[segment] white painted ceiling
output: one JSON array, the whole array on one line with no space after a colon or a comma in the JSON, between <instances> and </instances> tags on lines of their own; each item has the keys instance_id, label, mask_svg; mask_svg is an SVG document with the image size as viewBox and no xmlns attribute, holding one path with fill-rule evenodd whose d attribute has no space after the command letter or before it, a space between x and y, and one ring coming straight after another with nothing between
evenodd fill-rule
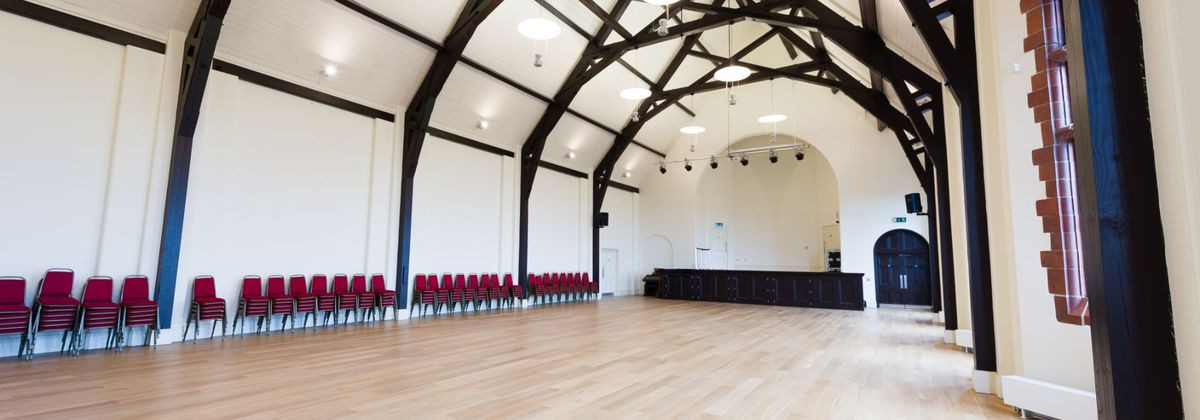
<instances>
[{"instance_id":1,"label":"white painted ceiling","mask_svg":"<svg viewBox=\"0 0 1200 420\"><path fill-rule=\"evenodd\" d=\"M332 0L233 0L217 50L217 57L299 84L394 113L405 108L431 63L436 51L419 42L359 14ZM517 22L532 17L558 19L533 0L507 0L481 25L463 55L546 97L553 97L602 22L577 0L544 0L589 34L583 37L564 22L561 36L548 42L534 42L516 33ZM519 149L546 108L545 102L462 63L456 66L434 109L433 126L514 151ZM603 129L567 113L551 133L543 155L546 160L589 173L608 150L615 136L608 130L621 130L636 105L617 96L620 89L647 84L620 64L612 64L584 87L570 108L602 124ZM200 0L29 0L47 6L151 38L165 40L169 30L187 31ZM443 42L466 0L357 0L362 5L438 43ZM881 32L888 46L930 74L938 74L928 52L898 0L877 0ZM681 109L673 106L645 125L637 141L665 153L678 141L690 141L677 131L694 120ZM724 28L707 31L700 41L712 54L724 57L766 32L768 26L751 21L735 24L731 41ZM647 78L656 81L682 41L676 39L626 53L622 58ZM659 157L636 145L629 147L615 168L614 179L636 185L646 173L656 171ZM807 57L790 58L780 41L774 38L745 59L751 63L772 67L807 61ZM620 20L622 26L635 34L662 15L663 8L634 0ZM689 56L665 87L687 86L714 67L710 62ZM835 61L864 82L869 80L868 69L828 39L825 43ZM860 24L858 0L821 0L853 23ZM332 78L321 77L320 70L331 63L340 71ZM726 116L703 113L693 119L701 124ZM740 101L770 101L749 91ZM542 68L532 66L534 53L545 54ZM610 11L616 0L597 0L600 7ZM683 21L698 19L699 13L683 12ZM476 128L481 119L490 123L486 131ZM606 42L623 40L615 32ZM575 159L564 158L568 151L576 152ZM811 41L807 30L795 31Z\"/></svg>"}]
</instances>

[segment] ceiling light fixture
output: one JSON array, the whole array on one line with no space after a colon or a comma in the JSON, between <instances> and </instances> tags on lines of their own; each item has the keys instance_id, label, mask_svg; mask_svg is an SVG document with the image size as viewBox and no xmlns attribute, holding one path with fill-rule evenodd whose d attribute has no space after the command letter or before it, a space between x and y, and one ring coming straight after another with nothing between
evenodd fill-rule
<instances>
[{"instance_id":1,"label":"ceiling light fixture","mask_svg":"<svg viewBox=\"0 0 1200 420\"><path fill-rule=\"evenodd\" d=\"M665 164L661 163L660 164L659 172L662 174L666 174L667 172L667 170Z\"/></svg>"},{"instance_id":2,"label":"ceiling light fixture","mask_svg":"<svg viewBox=\"0 0 1200 420\"><path fill-rule=\"evenodd\" d=\"M710 163L710 167L713 169L717 169L719 165L717 160L714 155L714 157L711 158Z\"/></svg>"},{"instance_id":3,"label":"ceiling light fixture","mask_svg":"<svg viewBox=\"0 0 1200 420\"><path fill-rule=\"evenodd\" d=\"M331 77L337 74L338 70L336 66L331 64L328 64L323 67L321 74L325 77Z\"/></svg>"},{"instance_id":4,"label":"ceiling light fixture","mask_svg":"<svg viewBox=\"0 0 1200 420\"><path fill-rule=\"evenodd\" d=\"M747 166L749 163L749 161L746 155L744 153L740 158L740 162L742 166Z\"/></svg>"},{"instance_id":5,"label":"ceiling light fixture","mask_svg":"<svg viewBox=\"0 0 1200 420\"><path fill-rule=\"evenodd\" d=\"M647 3L658 6L664 6L672 4L677 2L680 0L643 0Z\"/></svg>"},{"instance_id":6,"label":"ceiling light fixture","mask_svg":"<svg viewBox=\"0 0 1200 420\"><path fill-rule=\"evenodd\" d=\"M623 178L630 178L632 175L633 174L629 171L625 171L623 174Z\"/></svg>"},{"instance_id":7,"label":"ceiling light fixture","mask_svg":"<svg viewBox=\"0 0 1200 420\"><path fill-rule=\"evenodd\" d=\"M685 170L690 172L693 168L689 161L685 159L684 164L685 162L684 168Z\"/></svg>"},{"instance_id":8,"label":"ceiling light fixture","mask_svg":"<svg viewBox=\"0 0 1200 420\"><path fill-rule=\"evenodd\" d=\"M714 75L714 78L719 81L729 83L741 81L747 78L751 75L751 70L745 67L736 64L732 64L718 70Z\"/></svg>"},{"instance_id":9,"label":"ceiling light fixture","mask_svg":"<svg viewBox=\"0 0 1200 420\"><path fill-rule=\"evenodd\" d=\"M517 28L519 33L528 38L539 41L545 41L553 39L560 35L561 29L558 24L548 19L539 17L537 18L531 18L524 20L519 23Z\"/></svg>"},{"instance_id":10,"label":"ceiling light fixture","mask_svg":"<svg viewBox=\"0 0 1200 420\"><path fill-rule=\"evenodd\" d=\"M576 157L576 153L572 151L570 151L564 156L568 159L573 159Z\"/></svg>"},{"instance_id":11,"label":"ceiling light fixture","mask_svg":"<svg viewBox=\"0 0 1200 420\"><path fill-rule=\"evenodd\" d=\"M680 128L680 133L687 134L700 134L705 132L707 128L700 126L691 125Z\"/></svg>"},{"instance_id":12,"label":"ceiling light fixture","mask_svg":"<svg viewBox=\"0 0 1200 420\"><path fill-rule=\"evenodd\" d=\"M797 150L795 154L795 157L797 161L802 161L805 157L805 155L803 151L799 150Z\"/></svg>"},{"instance_id":13,"label":"ceiling light fixture","mask_svg":"<svg viewBox=\"0 0 1200 420\"><path fill-rule=\"evenodd\" d=\"M476 128L480 130L488 129L490 127L490 123L486 120L481 120L477 123Z\"/></svg>"},{"instance_id":14,"label":"ceiling light fixture","mask_svg":"<svg viewBox=\"0 0 1200 420\"><path fill-rule=\"evenodd\" d=\"M772 151L771 149L768 160L769 158L770 163L774 164L778 162L778 157L773 149Z\"/></svg>"},{"instance_id":15,"label":"ceiling light fixture","mask_svg":"<svg viewBox=\"0 0 1200 420\"><path fill-rule=\"evenodd\" d=\"M770 124L778 123L786 120L788 116L781 114L770 114L759 117L757 120L759 123Z\"/></svg>"},{"instance_id":16,"label":"ceiling light fixture","mask_svg":"<svg viewBox=\"0 0 1200 420\"><path fill-rule=\"evenodd\" d=\"M627 88L620 91L619 94L621 98L632 101L636 101L645 99L651 96L651 91L643 87L630 87L632 88Z\"/></svg>"}]
</instances>

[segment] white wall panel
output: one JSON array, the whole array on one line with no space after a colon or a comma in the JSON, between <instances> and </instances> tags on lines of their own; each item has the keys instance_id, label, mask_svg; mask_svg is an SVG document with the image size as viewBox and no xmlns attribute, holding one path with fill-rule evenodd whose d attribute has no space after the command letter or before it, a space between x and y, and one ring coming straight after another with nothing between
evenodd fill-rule
<instances>
[{"instance_id":1,"label":"white wall panel","mask_svg":"<svg viewBox=\"0 0 1200 420\"><path fill-rule=\"evenodd\" d=\"M590 205L585 203L585 196L590 187L590 181L548 170L542 169L536 176L529 204L529 273L556 272L570 272L590 270L590 234L585 234L584 229L590 230L590 217L585 219L585 212L590 212ZM587 261L582 261L585 252Z\"/></svg>"},{"instance_id":2,"label":"white wall panel","mask_svg":"<svg viewBox=\"0 0 1200 420\"><path fill-rule=\"evenodd\" d=\"M637 214L639 194L613 188L609 188L601 211L609 213L609 225L600 230L601 249L617 249L618 271L615 282L601 282L601 292L624 295L640 293L642 287L641 278L643 274L641 270L638 234L638 221Z\"/></svg>"},{"instance_id":3,"label":"white wall panel","mask_svg":"<svg viewBox=\"0 0 1200 420\"><path fill-rule=\"evenodd\" d=\"M482 151L430 136L425 141L414 185L413 225L410 276L419 273L443 273L496 272L501 269L503 212L505 177L505 162L513 159Z\"/></svg>"}]
</instances>

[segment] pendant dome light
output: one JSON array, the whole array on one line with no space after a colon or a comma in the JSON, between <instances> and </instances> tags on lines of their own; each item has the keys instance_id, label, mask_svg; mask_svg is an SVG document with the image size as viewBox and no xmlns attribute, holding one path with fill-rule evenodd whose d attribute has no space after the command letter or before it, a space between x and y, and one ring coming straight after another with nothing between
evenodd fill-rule
<instances>
[{"instance_id":1,"label":"pendant dome light","mask_svg":"<svg viewBox=\"0 0 1200 420\"><path fill-rule=\"evenodd\" d=\"M547 41L555 38L561 34L561 29L558 24L548 19L541 17L524 19L519 23L517 28L519 33L530 39L538 41Z\"/></svg>"},{"instance_id":2,"label":"pendant dome light","mask_svg":"<svg viewBox=\"0 0 1200 420\"><path fill-rule=\"evenodd\" d=\"M732 29L733 25L731 21L727 28L727 51L730 61L728 65L718 70L714 73L714 78L719 81L727 83L737 82L748 78L752 73L750 69L746 67L738 65L733 61L732 38Z\"/></svg>"},{"instance_id":3,"label":"pendant dome light","mask_svg":"<svg viewBox=\"0 0 1200 420\"><path fill-rule=\"evenodd\" d=\"M776 143L778 127L778 123L786 120L787 116L783 114L774 113L775 107L775 97L774 78L771 78L769 88L771 92L770 96L771 106L771 114L765 115L758 118L758 122L766 124L771 124L772 128L770 136L770 143ZM775 163L777 160L772 150L771 157L771 163Z\"/></svg>"},{"instance_id":4,"label":"pendant dome light","mask_svg":"<svg viewBox=\"0 0 1200 420\"><path fill-rule=\"evenodd\" d=\"M623 89L619 93L620 97L628 101L631 117L634 122L638 121L640 117L634 103L636 101L640 101L648 98L653 94L648 88L641 86L635 86ZM639 59L639 50L634 48L634 55L633 72L637 71ZM635 79L634 84L638 84Z\"/></svg>"},{"instance_id":5,"label":"pendant dome light","mask_svg":"<svg viewBox=\"0 0 1200 420\"><path fill-rule=\"evenodd\" d=\"M666 6L677 2L680 0L643 0L647 3L658 6Z\"/></svg>"},{"instance_id":6,"label":"pendant dome light","mask_svg":"<svg viewBox=\"0 0 1200 420\"><path fill-rule=\"evenodd\" d=\"M696 147L698 143L698 135L705 132L706 128L702 126L696 125L694 114L691 123L687 126L680 128L680 133L693 135L693 141L690 148L691 152L695 152ZM691 102L690 109L695 109L694 100L694 93L688 96Z\"/></svg>"}]
</instances>

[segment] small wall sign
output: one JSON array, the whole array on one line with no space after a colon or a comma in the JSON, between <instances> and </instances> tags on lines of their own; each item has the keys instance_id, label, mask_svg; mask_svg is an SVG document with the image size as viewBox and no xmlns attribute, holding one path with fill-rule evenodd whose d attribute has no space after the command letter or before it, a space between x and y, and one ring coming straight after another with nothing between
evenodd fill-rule
<instances>
[{"instance_id":1,"label":"small wall sign","mask_svg":"<svg viewBox=\"0 0 1200 420\"><path fill-rule=\"evenodd\" d=\"M907 217L894 217L893 219L893 223L906 223L907 221Z\"/></svg>"}]
</instances>

